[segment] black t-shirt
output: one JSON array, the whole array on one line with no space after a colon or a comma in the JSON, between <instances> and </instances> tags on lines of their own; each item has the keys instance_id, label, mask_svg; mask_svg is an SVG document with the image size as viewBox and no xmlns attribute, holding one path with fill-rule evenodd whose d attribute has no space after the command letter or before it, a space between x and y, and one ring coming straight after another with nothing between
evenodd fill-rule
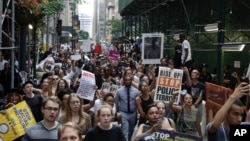
<instances>
[{"instance_id":1,"label":"black t-shirt","mask_svg":"<svg viewBox=\"0 0 250 141\"><path fill-rule=\"evenodd\" d=\"M204 101L205 99L205 95L204 94L205 88L205 84L202 82L200 82L195 85L192 84L192 86L189 90L188 88L188 93L192 95L193 104L194 103L195 103L197 99L201 96Z\"/></svg>"},{"instance_id":2,"label":"black t-shirt","mask_svg":"<svg viewBox=\"0 0 250 141\"><path fill-rule=\"evenodd\" d=\"M33 98L29 98L25 96L24 95L23 100L25 100L28 105L29 106L34 117L36 121L37 122L41 121L43 119L43 115L41 110L43 99L43 97L41 95L35 94Z\"/></svg>"},{"instance_id":3,"label":"black t-shirt","mask_svg":"<svg viewBox=\"0 0 250 141\"><path fill-rule=\"evenodd\" d=\"M109 130L103 130L98 126L97 126L93 128L89 131L87 133L85 137L84 141L126 141L125 136L124 136L122 131L120 127L113 125L113 127Z\"/></svg>"}]
</instances>

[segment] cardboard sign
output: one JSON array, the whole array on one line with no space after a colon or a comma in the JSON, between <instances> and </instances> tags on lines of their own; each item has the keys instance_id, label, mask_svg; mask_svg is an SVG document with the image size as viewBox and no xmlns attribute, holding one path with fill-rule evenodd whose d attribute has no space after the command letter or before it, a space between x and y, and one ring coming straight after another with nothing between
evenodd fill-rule
<instances>
[{"instance_id":1,"label":"cardboard sign","mask_svg":"<svg viewBox=\"0 0 250 141\"><path fill-rule=\"evenodd\" d=\"M206 96L206 115L207 123L211 121L213 121L212 120L214 116L217 112L224 104L229 96L230 95L233 93L233 90L229 88L224 87L211 83L206 82L205 84Z\"/></svg>"}]
</instances>

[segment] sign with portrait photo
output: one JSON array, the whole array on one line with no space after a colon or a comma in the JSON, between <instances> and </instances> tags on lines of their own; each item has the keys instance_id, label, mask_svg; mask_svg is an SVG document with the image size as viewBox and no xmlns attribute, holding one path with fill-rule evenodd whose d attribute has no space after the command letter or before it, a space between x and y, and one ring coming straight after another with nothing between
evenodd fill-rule
<instances>
[{"instance_id":1,"label":"sign with portrait photo","mask_svg":"<svg viewBox=\"0 0 250 141\"><path fill-rule=\"evenodd\" d=\"M143 61L141 62L144 64L160 64L160 60L163 56L163 52L164 38L164 34L160 33L146 33L142 35L142 57L141 57Z\"/></svg>"}]
</instances>

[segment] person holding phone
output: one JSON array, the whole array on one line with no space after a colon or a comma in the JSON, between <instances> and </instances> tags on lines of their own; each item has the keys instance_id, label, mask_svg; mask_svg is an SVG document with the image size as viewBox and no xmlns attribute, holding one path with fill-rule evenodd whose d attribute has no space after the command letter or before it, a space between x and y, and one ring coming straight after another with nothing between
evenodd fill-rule
<instances>
[{"instance_id":1,"label":"person holding phone","mask_svg":"<svg viewBox=\"0 0 250 141\"><path fill-rule=\"evenodd\" d=\"M245 107L239 99L243 96L245 95L249 95L250 85L246 83L241 83L236 87L234 91L229 97L222 107L219 110L216 114L211 122L209 123L208 124L206 128L206 132L208 139L208 141L221 141L230 140L229 137L230 125L240 125L242 121L242 114L244 113Z\"/></svg>"},{"instance_id":2,"label":"person holding phone","mask_svg":"<svg viewBox=\"0 0 250 141\"><path fill-rule=\"evenodd\" d=\"M166 122L161 118L160 118L158 106L157 108L156 104L151 104L146 108L145 115L148 121L149 122L143 123L139 126L134 138L133 141L140 141L141 139L147 137L145 136L150 136L155 132L159 131L161 129L170 131L174 131L174 129L172 128L166 128L166 126L162 125Z\"/></svg>"}]
</instances>

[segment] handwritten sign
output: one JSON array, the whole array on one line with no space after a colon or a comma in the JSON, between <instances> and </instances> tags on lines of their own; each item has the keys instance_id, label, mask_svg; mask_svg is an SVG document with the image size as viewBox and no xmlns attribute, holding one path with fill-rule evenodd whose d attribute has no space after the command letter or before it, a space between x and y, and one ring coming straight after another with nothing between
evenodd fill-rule
<instances>
[{"instance_id":1,"label":"handwritten sign","mask_svg":"<svg viewBox=\"0 0 250 141\"><path fill-rule=\"evenodd\" d=\"M80 81L80 85L77 91L77 93L79 96L81 98L89 100L93 100L95 93L95 91L93 87L94 87L95 83L95 75L93 73L86 71L82 70L82 75Z\"/></svg>"},{"instance_id":2,"label":"handwritten sign","mask_svg":"<svg viewBox=\"0 0 250 141\"><path fill-rule=\"evenodd\" d=\"M155 94L154 101L163 101L167 103L171 100L173 92L177 91L181 92L182 80L183 74L183 70L177 69L172 69L165 67L159 67L159 75L157 79L157 82ZM175 104L179 103L179 95L175 100Z\"/></svg>"},{"instance_id":3,"label":"handwritten sign","mask_svg":"<svg viewBox=\"0 0 250 141\"><path fill-rule=\"evenodd\" d=\"M0 114L0 141L12 141L17 138L25 134L25 130L36 123L36 122L28 106L24 100L16 105L4 111Z\"/></svg>"}]
</instances>

